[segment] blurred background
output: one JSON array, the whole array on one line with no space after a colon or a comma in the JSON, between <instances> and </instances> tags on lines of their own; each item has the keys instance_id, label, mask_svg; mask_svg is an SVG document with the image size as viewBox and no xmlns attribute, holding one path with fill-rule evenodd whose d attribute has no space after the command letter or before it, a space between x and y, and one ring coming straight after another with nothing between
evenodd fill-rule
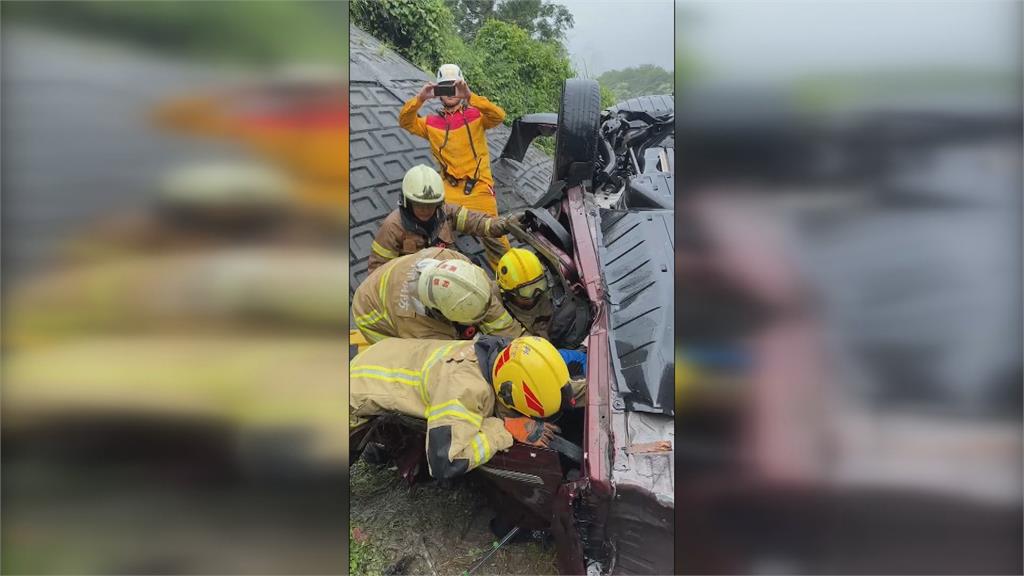
<instances>
[{"instance_id":1,"label":"blurred background","mask_svg":"<svg viewBox=\"0 0 1024 576\"><path fill-rule=\"evenodd\" d=\"M2 568L3 573L342 573L347 555L346 325L348 164L347 106L348 6L343 2L4 2L2 7L3 159Z\"/></svg>"},{"instance_id":2,"label":"blurred background","mask_svg":"<svg viewBox=\"0 0 1024 576\"><path fill-rule=\"evenodd\" d=\"M1021 572L1021 408L1021 4L1017 2L681 2L676 3L677 189L677 315L677 570L689 573L1017 573Z\"/></svg>"}]
</instances>

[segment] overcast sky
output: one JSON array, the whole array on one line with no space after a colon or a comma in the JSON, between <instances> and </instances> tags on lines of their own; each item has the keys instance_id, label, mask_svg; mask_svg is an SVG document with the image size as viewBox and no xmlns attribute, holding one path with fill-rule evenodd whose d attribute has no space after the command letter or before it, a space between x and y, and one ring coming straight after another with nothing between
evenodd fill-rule
<instances>
[{"instance_id":1,"label":"overcast sky","mask_svg":"<svg viewBox=\"0 0 1024 576\"><path fill-rule=\"evenodd\" d=\"M580 73L595 77L605 71L647 64L657 65L671 72L673 68L674 52L674 25L673 21L674 7L672 0L640 0L632 2L595 0L554 0L568 8L574 18L574 27L567 32L566 44L572 59L573 64Z\"/></svg>"},{"instance_id":2,"label":"overcast sky","mask_svg":"<svg viewBox=\"0 0 1024 576\"><path fill-rule=\"evenodd\" d=\"M831 0L824 2L801 0L686 0L680 3L678 34L682 40L678 49L689 51L702 69L715 78L782 81L814 71L837 72L884 68L960 67L1017 70L1020 65L1020 31L1022 4L1017 0L908 0L900 3L875 0ZM567 34L566 43L574 64L581 74L596 76L605 71L651 63L672 71L675 47L674 2L670 0L555 0L569 8L576 23Z\"/></svg>"},{"instance_id":3,"label":"overcast sky","mask_svg":"<svg viewBox=\"0 0 1024 576\"><path fill-rule=\"evenodd\" d=\"M847 72L871 69L923 69L935 67L984 68L1006 71L1019 70L1021 3L1016 0L964 0L930 1L910 0L899 2L829 0L824 2L764 0L694 1L680 2L679 18L680 50L689 51L704 71L720 79L755 81L767 79L781 81L812 72Z\"/></svg>"}]
</instances>

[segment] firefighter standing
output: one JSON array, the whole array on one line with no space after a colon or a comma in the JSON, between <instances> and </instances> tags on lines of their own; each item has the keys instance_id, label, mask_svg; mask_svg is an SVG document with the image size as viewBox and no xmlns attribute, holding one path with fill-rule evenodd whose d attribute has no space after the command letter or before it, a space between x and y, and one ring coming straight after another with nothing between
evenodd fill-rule
<instances>
[{"instance_id":1,"label":"firefighter standing","mask_svg":"<svg viewBox=\"0 0 1024 576\"><path fill-rule=\"evenodd\" d=\"M434 169L424 165L417 165L408 170L403 180L401 196L398 207L385 218L377 232L371 247L368 263L368 272L372 272L382 264L400 256L414 253L426 247L437 246L443 248L453 246L459 232L483 238L497 238L508 232L508 224L516 221L518 214L495 218L477 211L445 202L444 189L441 177Z\"/></svg>"},{"instance_id":2,"label":"firefighter standing","mask_svg":"<svg viewBox=\"0 0 1024 576\"><path fill-rule=\"evenodd\" d=\"M392 339L372 346L351 360L350 431L364 425L371 417L390 412L397 412L427 420L426 457L433 478L450 479L484 464L499 450L509 449L515 441L545 447L560 428L543 420L575 405L568 369L557 350L546 340L536 337L522 337L512 340L484 335L474 342ZM510 417L495 416L496 407L503 408Z\"/></svg>"},{"instance_id":3,"label":"firefighter standing","mask_svg":"<svg viewBox=\"0 0 1024 576\"><path fill-rule=\"evenodd\" d=\"M356 326L369 342L374 343L388 337L406 338L457 339L472 338L477 331L511 337L522 335L522 327L503 307L495 286L484 271L458 252L441 248L428 248L419 252L392 260L379 267L356 289L352 303L352 312Z\"/></svg>"},{"instance_id":4,"label":"firefighter standing","mask_svg":"<svg viewBox=\"0 0 1024 576\"><path fill-rule=\"evenodd\" d=\"M399 125L411 133L428 140L444 181L445 201L493 216L498 213L485 130L501 125L505 117L505 111L484 97L471 92L458 65L444 64L437 70L437 84L426 84L417 95L405 103L399 114ZM443 107L439 113L420 118L418 111L426 101L435 97L434 86L455 86L455 96L439 96ZM498 259L510 246L504 237L497 239L484 239L485 252L492 267L496 267Z\"/></svg>"}]
</instances>

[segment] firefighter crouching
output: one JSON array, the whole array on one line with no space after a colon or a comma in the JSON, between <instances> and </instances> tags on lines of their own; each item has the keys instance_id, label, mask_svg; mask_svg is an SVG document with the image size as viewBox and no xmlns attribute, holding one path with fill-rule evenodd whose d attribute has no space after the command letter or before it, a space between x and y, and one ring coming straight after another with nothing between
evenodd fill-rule
<instances>
[{"instance_id":1,"label":"firefighter crouching","mask_svg":"<svg viewBox=\"0 0 1024 576\"><path fill-rule=\"evenodd\" d=\"M383 221L371 246L368 263L368 272L372 272L381 265L400 256L414 253L431 246L452 247L460 232L483 239L500 237L508 232L508 225L517 221L519 214L502 217L493 217L478 211L445 202L445 194L441 176L432 168L424 165L417 165L408 170L403 179L402 190L398 208L392 211ZM498 258L507 248L503 246L497 252Z\"/></svg>"},{"instance_id":2,"label":"firefighter crouching","mask_svg":"<svg viewBox=\"0 0 1024 576\"><path fill-rule=\"evenodd\" d=\"M446 201L457 205L497 217L498 211L486 134L486 130L499 126L505 118L505 111L484 97L471 92L458 65L444 64L438 70L436 84L426 84L417 95L405 103L399 114L399 125L412 134L427 139L444 179ZM492 267L496 266L499 258L510 247L506 238L483 240L487 257ZM417 114L424 103L434 97L441 98L442 110L423 118ZM436 96L435 89L441 86L454 89L454 96Z\"/></svg>"},{"instance_id":3,"label":"firefighter crouching","mask_svg":"<svg viewBox=\"0 0 1024 576\"><path fill-rule=\"evenodd\" d=\"M576 404L567 366L558 351L546 340L536 337L520 337L513 340L492 336L482 336L475 341L456 341L389 339L371 346L352 360L350 371L350 431L366 424L372 416L395 412L427 420L426 454L430 475L439 479L454 478L485 463L499 450L509 449L515 441L545 447L560 428L544 420Z\"/></svg>"},{"instance_id":4,"label":"firefighter crouching","mask_svg":"<svg viewBox=\"0 0 1024 576\"><path fill-rule=\"evenodd\" d=\"M483 269L473 264L463 254L443 248L428 248L419 252L392 260L377 269L360 284L353 297L352 312L356 327L371 344L388 337L405 338L427 338L443 340L472 338L478 332L510 337L520 336L524 330L502 305L496 288Z\"/></svg>"},{"instance_id":5,"label":"firefighter crouching","mask_svg":"<svg viewBox=\"0 0 1024 576\"><path fill-rule=\"evenodd\" d=\"M504 305L511 313L513 317L523 325L526 333L547 339L551 338L549 332L553 311L550 284L546 269L534 253L526 249L512 248L500 259L496 272L496 279ZM586 376L586 352L567 349L559 349L574 378Z\"/></svg>"}]
</instances>

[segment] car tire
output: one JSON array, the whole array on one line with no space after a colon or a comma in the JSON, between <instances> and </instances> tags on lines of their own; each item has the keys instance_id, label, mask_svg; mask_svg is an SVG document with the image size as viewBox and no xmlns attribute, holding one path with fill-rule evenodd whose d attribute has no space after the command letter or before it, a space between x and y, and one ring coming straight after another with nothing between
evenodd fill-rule
<instances>
[{"instance_id":1,"label":"car tire","mask_svg":"<svg viewBox=\"0 0 1024 576\"><path fill-rule=\"evenodd\" d=\"M555 156L553 181L565 180L567 184L572 185L589 178L593 170L593 163L597 154L598 137L601 109L599 84L595 81L586 79L567 79L564 84L558 115L558 128L556 134ZM581 165L590 164L590 168L584 169Z\"/></svg>"}]
</instances>

